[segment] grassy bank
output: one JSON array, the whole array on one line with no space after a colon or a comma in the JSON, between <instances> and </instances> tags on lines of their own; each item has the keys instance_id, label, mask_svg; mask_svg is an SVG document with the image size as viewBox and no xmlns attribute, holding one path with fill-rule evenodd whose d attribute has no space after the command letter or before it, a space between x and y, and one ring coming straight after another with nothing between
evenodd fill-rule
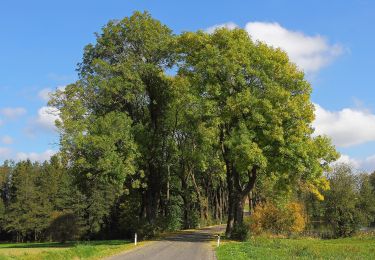
<instances>
[{"instance_id":1,"label":"grassy bank","mask_svg":"<svg viewBox=\"0 0 375 260\"><path fill-rule=\"evenodd\" d=\"M225 243L217 249L217 254L218 260L230 260L234 259L238 260L251 259L374 259L375 255L375 238L350 238L326 240L303 238L299 239L269 238L257 237L245 242L231 242Z\"/></svg>"},{"instance_id":2,"label":"grassy bank","mask_svg":"<svg viewBox=\"0 0 375 260\"><path fill-rule=\"evenodd\" d=\"M42 259L49 260L72 259L98 259L119 253L127 249L129 249L134 246L130 241L118 240L111 240L107 241L98 241L82 242L78 243L74 242L64 243L66 244L56 243L8 243L0 244L0 260L16 259L29 260L37 260Z\"/></svg>"}]
</instances>

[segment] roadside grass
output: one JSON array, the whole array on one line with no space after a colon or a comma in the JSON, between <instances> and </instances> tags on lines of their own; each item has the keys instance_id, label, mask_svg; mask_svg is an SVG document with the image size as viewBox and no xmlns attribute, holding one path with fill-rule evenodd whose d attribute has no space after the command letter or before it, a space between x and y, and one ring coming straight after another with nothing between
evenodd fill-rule
<instances>
[{"instance_id":1,"label":"roadside grass","mask_svg":"<svg viewBox=\"0 0 375 260\"><path fill-rule=\"evenodd\" d=\"M216 251L218 260L230 260L234 259L238 260L253 259L375 259L375 237L333 239L327 240L312 238L300 238L296 239L278 238L255 237L245 242L224 242Z\"/></svg>"},{"instance_id":2,"label":"roadside grass","mask_svg":"<svg viewBox=\"0 0 375 260\"><path fill-rule=\"evenodd\" d=\"M130 241L122 240L108 240L106 241L73 242L61 243L6 243L0 244L0 260L18 259L23 260L37 260L41 259L45 260L80 259L91 259L89 260L99 259L108 256L114 255L131 248L135 246Z\"/></svg>"}]
</instances>

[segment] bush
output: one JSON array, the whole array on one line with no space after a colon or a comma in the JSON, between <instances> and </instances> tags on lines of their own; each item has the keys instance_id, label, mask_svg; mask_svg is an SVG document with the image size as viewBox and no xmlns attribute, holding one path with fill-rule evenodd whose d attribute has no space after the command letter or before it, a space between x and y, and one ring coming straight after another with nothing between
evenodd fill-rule
<instances>
[{"instance_id":1,"label":"bush","mask_svg":"<svg viewBox=\"0 0 375 260\"><path fill-rule=\"evenodd\" d=\"M302 204L296 202L292 202L287 204L283 207L278 207L274 204L269 202L257 206L251 218L251 225L250 225L252 232L256 234L260 234L266 232L270 232L276 234L286 234L299 233L303 231L305 227L306 223L306 219L304 211Z\"/></svg>"},{"instance_id":2,"label":"bush","mask_svg":"<svg viewBox=\"0 0 375 260\"><path fill-rule=\"evenodd\" d=\"M167 214L168 215L159 217L158 221L157 222L157 226L158 226L163 230L169 231L173 231L181 229L183 220L181 218L182 214L181 205L181 201L177 198L172 196L167 207Z\"/></svg>"},{"instance_id":3,"label":"bush","mask_svg":"<svg viewBox=\"0 0 375 260\"><path fill-rule=\"evenodd\" d=\"M249 235L249 226L245 224L238 224L233 227L233 230L231 234L231 238L235 240L244 241L248 239Z\"/></svg>"},{"instance_id":4,"label":"bush","mask_svg":"<svg viewBox=\"0 0 375 260\"><path fill-rule=\"evenodd\" d=\"M304 207L301 203L293 202L292 203L288 203L286 206L286 212L290 219L289 232L294 233L301 233L305 228L307 220L305 213Z\"/></svg>"}]
</instances>

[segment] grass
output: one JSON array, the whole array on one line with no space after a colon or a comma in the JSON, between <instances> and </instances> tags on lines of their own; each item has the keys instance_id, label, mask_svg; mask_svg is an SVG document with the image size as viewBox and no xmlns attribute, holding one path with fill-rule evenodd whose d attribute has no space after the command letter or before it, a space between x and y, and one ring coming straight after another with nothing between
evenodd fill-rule
<instances>
[{"instance_id":1,"label":"grass","mask_svg":"<svg viewBox=\"0 0 375 260\"><path fill-rule=\"evenodd\" d=\"M74 242L63 243L8 243L0 244L0 260L18 259L25 260L35 260L39 259L48 260L73 259L99 259L107 256L114 255L128 249L130 249L135 246L130 241L118 240L110 240L106 241Z\"/></svg>"},{"instance_id":2,"label":"grass","mask_svg":"<svg viewBox=\"0 0 375 260\"><path fill-rule=\"evenodd\" d=\"M246 242L229 242L225 243L217 249L217 256L218 260L230 260L234 259L238 260L253 259L375 259L375 238L349 238L325 240L309 238L292 239L282 238L275 238L255 237Z\"/></svg>"}]
</instances>

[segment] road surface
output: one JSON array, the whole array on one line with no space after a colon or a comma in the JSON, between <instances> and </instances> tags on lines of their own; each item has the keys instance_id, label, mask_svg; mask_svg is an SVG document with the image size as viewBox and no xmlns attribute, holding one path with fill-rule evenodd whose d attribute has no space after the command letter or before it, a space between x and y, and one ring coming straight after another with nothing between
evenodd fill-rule
<instances>
[{"instance_id":1,"label":"road surface","mask_svg":"<svg viewBox=\"0 0 375 260\"><path fill-rule=\"evenodd\" d=\"M208 242L216 240L217 234L222 232L224 230L224 226L216 226L214 227L207 228L191 231L184 231L176 235L162 239L140 247L106 259L111 260L182 260L212 260L216 259L212 245Z\"/></svg>"}]
</instances>

